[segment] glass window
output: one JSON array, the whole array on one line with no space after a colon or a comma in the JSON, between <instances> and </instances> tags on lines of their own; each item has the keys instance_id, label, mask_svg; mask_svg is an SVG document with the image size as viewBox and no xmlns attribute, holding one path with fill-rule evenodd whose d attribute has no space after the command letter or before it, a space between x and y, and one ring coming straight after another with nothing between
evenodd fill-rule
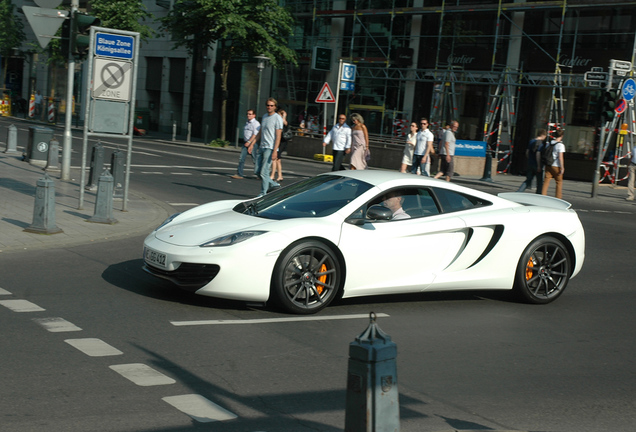
<instances>
[{"instance_id":1,"label":"glass window","mask_svg":"<svg viewBox=\"0 0 636 432\"><path fill-rule=\"evenodd\" d=\"M299 182L270 193L259 199L246 201L236 206L233 210L242 213L249 214L267 219L280 220L305 217L322 217L330 215L337 211L371 188L372 184L349 178L330 175L323 175Z\"/></svg>"},{"instance_id":2,"label":"glass window","mask_svg":"<svg viewBox=\"0 0 636 432\"><path fill-rule=\"evenodd\" d=\"M492 203L476 197L441 188L434 188L433 190L441 208L443 213L447 213L465 210L473 208L491 205Z\"/></svg>"}]
</instances>

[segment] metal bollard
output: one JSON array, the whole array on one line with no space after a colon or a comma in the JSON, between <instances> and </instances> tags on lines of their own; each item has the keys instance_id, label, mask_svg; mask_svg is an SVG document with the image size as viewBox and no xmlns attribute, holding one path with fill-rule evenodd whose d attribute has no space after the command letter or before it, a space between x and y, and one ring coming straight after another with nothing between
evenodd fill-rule
<instances>
[{"instance_id":1,"label":"metal bollard","mask_svg":"<svg viewBox=\"0 0 636 432\"><path fill-rule=\"evenodd\" d=\"M483 177L480 179L481 181L492 182L493 181L491 176L492 166L492 158L491 151L488 145L486 147L485 164L483 173Z\"/></svg>"},{"instance_id":2,"label":"metal bollard","mask_svg":"<svg viewBox=\"0 0 636 432\"><path fill-rule=\"evenodd\" d=\"M97 182L99 173L102 173L104 169L104 148L99 141L92 149L91 163L89 175L89 180L87 186L85 186L85 190L97 190Z\"/></svg>"},{"instance_id":3,"label":"metal bollard","mask_svg":"<svg viewBox=\"0 0 636 432\"><path fill-rule=\"evenodd\" d=\"M349 353L345 422L345 432L396 432L400 430L396 359L397 355L397 345L377 326L375 313L370 312L370 323L366 330L361 334L350 344Z\"/></svg>"},{"instance_id":4,"label":"metal bollard","mask_svg":"<svg viewBox=\"0 0 636 432\"><path fill-rule=\"evenodd\" d=\"M45 170L50 171L59 171L59 143L56 139L49 140L49 150L48 154L47 163Z\"/></svg>"},{"instance_id":5,"label":"metal bollard","mask_svg":"<svg viewBox=\"0 0 636 432\"><path fill-rule=\"evenodd\" d=\"M55 215L55 186L53 180L45 173L44 177L40 179L36 182L36 189L34 206L33 223L23 231L28 232L42 234L54 234L64 232L56 226Z\"/></svg>"},{"instance_id":6,"label":"metal bollard","mask_svg":"<svg viewBox=\"0 0 636 432\"><path fill-rule=\"evenodd\" d=\"M7 148L6 148L4 153L17 153L17 128L15 125L11 124L8 128L7 139Z\"/></svg>"},{"instance_id":7,"label":"metal bollard","mask_svg":"<svg viewBox=\"0 0 636 432\"><path fill-rule=\"evenodd\" d=\"M172 141L176 141L177 123L176 121L173 121L172 132Z\"/></svg>"},{"instance_id":8,"label":"metal bollard","mask_svg":"<svg viewBox=\"0 0 636 432\"><path fill-rule=\"evenodd\" d=\"M114 182L113 196L116 198L123 198L124 169L124 158L125 156L123 152L119 150L115 150L111 156L111 169Z\"/></svg>"},{"instance_id":9,"label":"metal bollard","mask_svg":"<svg viewBox=\"0 0 636 432\"><path fill-rule=\"evenodd\" d=\"M90 222L108 224L114 224L118 222L117 220L113 218L113 185L114 179L108 170L105 170L99 178L98 182L96 200L94 215L86 221Z\"/></svg>"}]
</instances>

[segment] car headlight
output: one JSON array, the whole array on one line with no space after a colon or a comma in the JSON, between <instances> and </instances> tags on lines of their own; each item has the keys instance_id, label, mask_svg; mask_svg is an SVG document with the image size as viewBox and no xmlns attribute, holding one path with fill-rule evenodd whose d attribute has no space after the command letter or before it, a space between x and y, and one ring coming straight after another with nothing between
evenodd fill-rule
<instances>
[{"instance_id":1,"label":"car headlight","mask_svg":"<svg viewBox=\"0 0 636 432\"><path fill-rule=\"evenodd\" d=\"M200 247L209 247L230 246L260 235L265 233L267 231L244 231L231 234L214 239L200 245Z\"/></svg>"},{"instance_id":2,"label":"car headlight","mask_svg":"<svg viewBox=\"0 0 636 432\"><path fill-rule=\"evenodd\" d=\"M156 231L160 229L171 222L178 216L182 213L175 213L162 222L154 231Z\"/></svg>"}]
</instances>

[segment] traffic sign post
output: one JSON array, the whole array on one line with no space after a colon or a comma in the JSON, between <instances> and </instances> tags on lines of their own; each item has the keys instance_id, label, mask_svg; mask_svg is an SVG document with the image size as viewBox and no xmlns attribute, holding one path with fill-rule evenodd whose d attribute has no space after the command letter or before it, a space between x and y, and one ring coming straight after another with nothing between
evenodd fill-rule
<instances>
[{"instance_id":1,"label":"traffic sign post","mask_svg":"<svg viewBox=\"0 0 636 432\"><path fill-rule=\"evenodd\" d=\"M123 202L122 211L127 211L128 190L134 126L134 114L137 74L137 63L139 48L139 33L92 26L90 30L90 38L88 64L88 75L91 79L86 91L85 107L84 136L80 185L80 209L83 204L83 197L88 137L128 137L128 146L123 189Z\"/></svg>"}]
</instances>

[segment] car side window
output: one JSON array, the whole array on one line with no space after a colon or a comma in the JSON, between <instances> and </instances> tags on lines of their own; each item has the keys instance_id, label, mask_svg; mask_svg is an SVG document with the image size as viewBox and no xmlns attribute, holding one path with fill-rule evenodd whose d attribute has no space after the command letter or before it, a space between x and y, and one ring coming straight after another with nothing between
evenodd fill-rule
<instances>
[{"instance_id":1,"label":"car side window","mask_svg":"<svg viewBox=\"0 0 636 432\"><path fill-rule=\"evenodd\" d=\"M439 214L440 211L430 190L425 188L399 188L387 191L375 197L368 202L351 215L354 217L363 217L367 214L367 210L374 205L382 205L387 207L395 203L387 201L395 197L399 197L402 210L406 215L402 214L398 216L387 222L392 222L409 219L424 217Z\"/></svg>"},{"instance_id":2,"label":"car side window","mask_svg":"<svg viewBox=\"0 0 636 432\"><path fill-rule=\"evenodd\" d=\"M459 211L491 205L492 203L473 196L442 188L434 188L433 191L441 207L442 212L447 213Z\"/></svg>"}]
</instances>

